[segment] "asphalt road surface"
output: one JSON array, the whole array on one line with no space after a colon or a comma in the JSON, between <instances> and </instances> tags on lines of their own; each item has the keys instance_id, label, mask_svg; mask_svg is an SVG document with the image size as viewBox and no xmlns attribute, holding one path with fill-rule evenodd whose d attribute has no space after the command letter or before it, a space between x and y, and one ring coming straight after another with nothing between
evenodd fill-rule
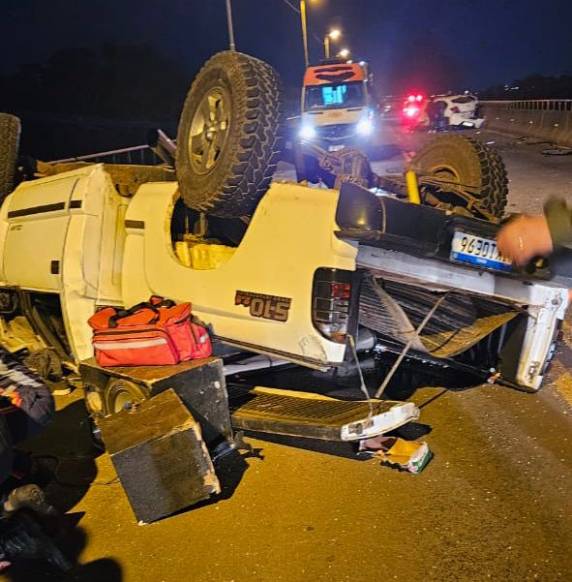
<instances>
[{"instance_id":1,"label":"asphalt road surface","mask_svg":"<svg viewBox=\"0 0 572 582\"><path fill-rule=\"evenodd\" d=\"M571 428L572 378L567 370L572 363L570 325L552 370L550 382L538 394L527 394L496 386L480 386L457 390L435 387L418 389L411 398L422 407L421 421L428 431L424 437L436 456L418 476L393 471L374 460L358 461L349 448L329 446L314 451L310 443L277 442L248 438L264 458L249 458L228 468L222 477L226 484L222 498L151 525L138 526L107 455L93 456L79 393L58 398L59 415L48 435L31 444L34 450L59 456L58 481L48 488L55 501L69 513L63 535L66 550L84 564L71 579L132 582L379 581L483 581L572 580L572 432ZM506 161L511 181L510 211L538 211L547 195L572 195L572 156L547 157L539 153L543 146L518 143L494 134L483 133L479 136L499 148ZM413 149L424 136L404 136L388 131L375 170L400 167L402 150ZM41 568L32 572L14 569L4 579L33 581L48 579ZM283 166L282 176L291 170Z\"/></svg>"}]
</instances>

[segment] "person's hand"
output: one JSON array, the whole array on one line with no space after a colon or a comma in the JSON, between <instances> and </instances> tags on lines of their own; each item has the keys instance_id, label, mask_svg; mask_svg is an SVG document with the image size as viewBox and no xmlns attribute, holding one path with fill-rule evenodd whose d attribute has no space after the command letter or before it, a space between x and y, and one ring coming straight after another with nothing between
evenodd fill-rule
<instances>
[{"instance_id":1,"label":"person's hand","mask_svg":"<svg viewBox=\"0 0 572 582\"><path fill-rule=\"evenodd\" d=\"M522 215L506 224L499 232L497 236L497 243L499 251L503 257L511 260L516 264L520 266L527 264L533 258L539 256L548 256L553 250L553 244L549 228L546 220L544 216L534 216Z\"/></svg>"}]
</instances>

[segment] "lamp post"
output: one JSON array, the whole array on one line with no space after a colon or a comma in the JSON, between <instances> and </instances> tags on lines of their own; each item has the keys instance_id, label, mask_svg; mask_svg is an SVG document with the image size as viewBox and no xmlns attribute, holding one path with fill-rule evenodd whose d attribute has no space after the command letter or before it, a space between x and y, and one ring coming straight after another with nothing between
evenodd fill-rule
<instances>
[{"instance_id":1,"label":"lamp post","mask_svg":"<svg viewBox=\"0 0 572 582\"><path fill-rule=\"evenodd\" d=\"M349 49L345 48L343 48L338 52L337 56L344 59L347 59L350 55L351 54Z\"/></svg>"},{"instance_id":2,"label":"lamp post","mask_svg":"<svg viewBox=\"0 0 572 582\"><path fill-rule=\"evenodd\" d=\"M233 20L232 15L231 0L226 0L227 24L228 24L229 42L230 50L235 52L236 48L234 36Z\"/></svg>"},{"instance_id":3,"label":"lamp post","mask_svg":"<svg viewBox=\"0 0 572 582\"><path fill-rule=\"evenodd\" d=\"M306 0L300 0L300 11L303 41L304 51L305 67L307 68L309 65L308 40L307 35L307 27L306 4Z\"/></svg>"},{"instance_id":4,"label":"lamp post","mask_svg":"<svg viewBox=\"0 0 572 582\"><path fill-rule=\"evenodd\" d=\"M324 36L324 55L326 59L330 59L330 40L337 40L341 35L341 31L338 29L334 29Z\"/></svg>"}]
</instances>

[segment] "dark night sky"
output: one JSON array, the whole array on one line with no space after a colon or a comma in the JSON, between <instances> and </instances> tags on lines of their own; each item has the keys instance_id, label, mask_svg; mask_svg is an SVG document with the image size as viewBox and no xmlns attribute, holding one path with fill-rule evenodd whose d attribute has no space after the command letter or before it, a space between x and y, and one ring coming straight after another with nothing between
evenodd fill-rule
<instances>
[{"instance_id":1,"label":"dark night sky","mask_svg":"<svg viewBox=\"0 0 572 582\"><path fill-rule=\"evenodd\" d=\"M383 93L414 85L427 90L445 90L449 88L480 88L537 73L548 75L572 74L572 0L420 0L316 0L309 5L310 32L320 36L332 25L340 25L345 33L343 44L348 44L355 56L369 60L375 72L378 86ZM224 0L0 0L0 72L12 71L20 63L43 62L57 49L76 46L99 47L105 42L134 43L150 42L167 55L183 63L191 76L200 64L213 53L227 47ZM241 50L267 60L276 66L290 86L298 84L302 73L302 52L298 16L281 0L233 0L237 46ZM321 44L311 39L311 49L315 59L320 57Z\"/></svg>"}]
</instances>

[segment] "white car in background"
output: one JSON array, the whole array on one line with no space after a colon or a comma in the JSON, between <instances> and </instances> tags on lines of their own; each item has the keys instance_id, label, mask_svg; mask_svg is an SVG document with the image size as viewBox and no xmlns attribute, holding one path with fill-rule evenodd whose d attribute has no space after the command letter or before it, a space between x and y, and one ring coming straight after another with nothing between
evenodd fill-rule
<instances>
[{"instance_id":1,"label":"white car in background","mask_svg":"<svg viewBox=\"0 0 572 582\"><path fill-rule=\"evenodd\" d=\"M465 94L447 95L436 95L431 98L431 103L441 103L445 104L444 115L447 121L446 125L455 127L480 128L484 122L484 118L480 117L478 113L478 98L472 94L466 93Z\"/></svg>"}]
</instances>

